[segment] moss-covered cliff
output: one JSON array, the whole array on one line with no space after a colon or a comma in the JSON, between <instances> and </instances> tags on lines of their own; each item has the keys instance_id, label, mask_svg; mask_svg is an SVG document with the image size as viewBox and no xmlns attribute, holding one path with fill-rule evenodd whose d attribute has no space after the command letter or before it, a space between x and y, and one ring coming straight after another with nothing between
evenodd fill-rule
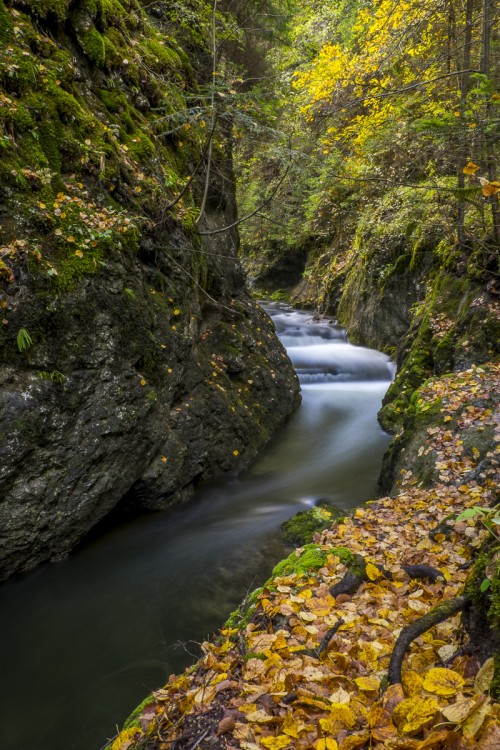
<instances>
[{"instance_id":1,"label":"moss-covered cliff","mask_svg":"<svg viewBox=\"0 0 500 750\"><path fill-rule=\"evenodd\" d=\"M244 467L298 403L298 384L267 317L247 294L236 253L239 239L235 230L201 238L195 224L204 183L208 128L201 105L211 73L207 28L211 6L196 0L171 5L124 0L47 0L0 2L0 423L0 527L2 531L1 576L65 554L119 502L155 510L187 497L200 478ZM212 230L231 224L235 216L230 145L225 135L213 139L212 168L203 227Z\"/></svg>"}]
</instances>

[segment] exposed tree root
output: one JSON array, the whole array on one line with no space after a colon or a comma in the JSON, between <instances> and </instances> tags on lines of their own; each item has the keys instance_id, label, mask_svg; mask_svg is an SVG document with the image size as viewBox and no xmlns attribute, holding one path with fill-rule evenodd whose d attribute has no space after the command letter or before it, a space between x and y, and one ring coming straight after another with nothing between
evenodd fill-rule
<instances>
[{"instance_id":1,"label":"exposed tree root","mask_svg":"<svg viewBox=\"0 0 500 750\"><path fill-rule=\"evenodd\" d=\"M335 597L344 594L351 595L355 593L362 583L369 580L366 570L366 562L362 555L355 554L352 561L348 566L348 571L344 576L341 581L330 588L330 594ZM423 565L402 565L401 567L407 574L410 578L415 579L427 580L434 582L440 579L444 579L443 573L439 570L431 566ZM393 580L392 573L380 565L376 566L384 578L388 580Z\"/></svg>"},{"instance_id":2,"label":"exposed tree root","mask_svg":"<svg viewBox=\"0 0 500 750\"><path fill-rule=\"evenodd\" d=\"M346 594L350 595L354 594L363 582L369 580L366 571L366 561L361 555L356 554L349 565L349 569L340 582L330 588L330 593L334 598L342 594Z\"/></svg>"},{"instance_id":3,"label":"exposed tree root","mask_svg":"<svg viewBox=\"0 0 500 750\"><path fill-rule=\"evenodd\" d=\"M470 603L470 597L463 595L447 601L439 605L422 617L413 622L402 630L397 640L391 656L388 674L388 680L389 684L401 683L401 672L402 662L406 652L412 642L418 637L434 626L446 620L466 608Z\"/></svg>"},{"instance_id":4,"label":"exposed tree root","mask_svg":"<svg viewBox=\"0 0 500 750\"><path fill-rule=\"evenodd\" d=\"M401 565L402 569L413 579L427 579L433 582L435 582L440 579L444 579L443 573L439 570L430 566L422 565Z\"/></svg>"}]
</instances>

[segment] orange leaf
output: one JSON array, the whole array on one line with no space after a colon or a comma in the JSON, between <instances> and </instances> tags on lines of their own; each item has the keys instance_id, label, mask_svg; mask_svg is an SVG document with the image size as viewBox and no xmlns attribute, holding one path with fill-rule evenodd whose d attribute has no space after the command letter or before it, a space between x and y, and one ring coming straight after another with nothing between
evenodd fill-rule
<instances>
[{"instance_id":1,"label":"orange leaf","mask_svg":"<svg viewBox=\"0 0 500 750\"><path fill-rule=\"evenodd\" d=\"M463 173L469 175L474 175L479 168L479 166L475 164L471 161L469 161L465 167L463 169Z\"/></svg>"},{"instance_id":2,"label":"orange leaf","mask_svg":"<svg viewBox=\"0 0 500 750\"><path fill-rule=\"evenodd\" d=\"M482 194L487 197L494 195L500 191L500 183L496 181L494 182L484 182L482 189Z\"/></svg>"}]
</instances>

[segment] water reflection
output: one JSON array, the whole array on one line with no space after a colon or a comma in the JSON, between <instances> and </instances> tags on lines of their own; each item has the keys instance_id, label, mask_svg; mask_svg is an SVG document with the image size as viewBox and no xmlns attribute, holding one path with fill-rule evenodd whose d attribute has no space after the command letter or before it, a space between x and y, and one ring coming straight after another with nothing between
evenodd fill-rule
<instances>
[{"instance_id":1,"label":"water reflection","mask_svg":"<svg viewBox=\"0 0 500 750\"><path fill-rule=\"evenodd\" d=\"M309 314L291 311L277 304L269 309L280 335L289 348L303 380L303 402L301 408L245 475L202 488L193 502L164 513L141 518L108 532L62 563L45 566L26 577L7 583L0 590L1 633L0 646L3 692L0 708L0 747L5 750L97 750L147 692L163 683L171 672L178 671L191 661L196 647L188 641L199 641L213 631L251 588L267 576L272 565L284 552L278 536L280 522L325 496L341 508L348 508L373 495L382 455L388 440L376 423L376 413L393 371L388 358L376 351L349 346L342 328L312 320Z\"/></svg>"}]
</instances>

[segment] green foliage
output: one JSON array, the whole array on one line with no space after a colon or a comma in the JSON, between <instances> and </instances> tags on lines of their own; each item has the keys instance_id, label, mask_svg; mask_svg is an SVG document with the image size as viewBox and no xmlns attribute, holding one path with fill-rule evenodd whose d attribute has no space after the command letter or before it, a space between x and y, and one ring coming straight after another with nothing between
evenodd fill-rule
<instances>
[{"instance_id":1,"label":"green foliage","mask_svg":"<svg viewBox=\"0 0 500 750\"><path fill-rule=\"evenodd\" d=\"M500 541L499 531L500 523L500 503L491 508L478 506L474 506L463 511L457 518L457 520L472 519L477 519L490 533L494 538Z\"/></svg>"},{"instance_id":2,"label":"green foliage","mask_svg":"<svg viewBox=\"0 0 500 750\"><path fill-rule=\"evenodd\" d=\"M16 337L16 341L18 349L21 353L27 350L33 345L33 341L27 329L23 327L19 329Z\"/></svg>"}]
</instances>

